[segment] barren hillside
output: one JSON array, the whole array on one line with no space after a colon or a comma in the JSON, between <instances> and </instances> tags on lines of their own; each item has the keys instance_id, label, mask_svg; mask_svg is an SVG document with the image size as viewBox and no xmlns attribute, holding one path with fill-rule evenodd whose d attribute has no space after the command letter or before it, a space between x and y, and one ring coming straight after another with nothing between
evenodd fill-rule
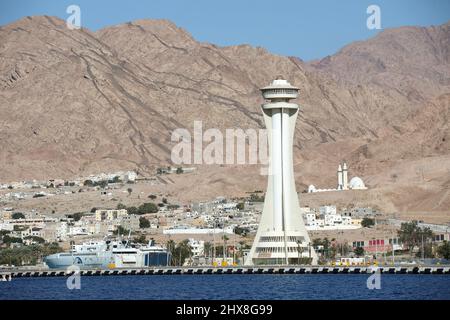
<instances>
[{"instance_id":1,"label":"barren hillside","mask_svg":"<svg viewBox=\"0 0 450 320\"><path fill-rule=\"evenodd\" d=\"M335 187L335 168L340 160L346 159L350 166L350 176L361 176L388 211L448 212L450 205L450 137L449 124L450 96L450 24L426 28L408 27L385 30L372 39L350 44L331 57L305 64L299 58L274 55L262 48L255 48L247 45L224 47L198 42L186 31L165 20L141 20L106 28L95 33L85 29L69 30L63 21L55 17L39 16L24 18L0 29L0 181L78 176L104 171L134 169L145 175L153 173L157 165L170 165L171 133L176 128L192 129L194 120L202 120L204 128L257 128L264 127L259 105L262 101L258 88L268 84L276 75L282 74L300 89L299 103L302 107L295 134L295 159L299 192L311 183L319 187ZM260 175L258 166L224 166L214 170L207 166L200 166L198 174L180 177L179 186L193 198L206 195L237 194L265 187L265 177ZM185 189L194 184L196 188Z\"/></svg>"}]
</instances>

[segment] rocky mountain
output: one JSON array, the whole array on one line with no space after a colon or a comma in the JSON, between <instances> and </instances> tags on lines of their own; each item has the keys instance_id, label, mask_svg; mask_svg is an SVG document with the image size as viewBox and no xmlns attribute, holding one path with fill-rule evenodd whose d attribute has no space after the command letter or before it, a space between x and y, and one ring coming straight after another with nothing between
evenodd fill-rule
<instances>
[{"instance_id":1,"label":"rocky mountain","mask_svg":"<svg viewBox=\"0 0 450 320\"><path fill-rule=\"evenodd\" d=\"M171 133L178 127L192 130L194 121L201 120L204 128L251 128L258 129L264 127L259 105L263 102L258 88L268 84L276 75L281 74L300 89L299 103L302 107L295 133L295 159L299 191L311 183L321 187L334 187L336 165L344 158L350 163L351 175L362 176L370 188L382 191L395 208L443 211L450 205L450 131L449 126L450 94L450 24L432 27L406 27L385 30L371 39L350 44L332 56L307 63L295 57L276 56L264 49L246 45L223 47L197 41L186 31L165 20L141 20L106 28L95 33L86 29L69 30L63 21L54 17L39 16L24 18L0 29L0 181L77 176L109 170L135 169L144 174L152 174L158 165L170 165ZM265 176L258 176L258 166L224 166L213 173L205 166L200 166L196 177L198 193L203 189L221 194L225 189L235 193L265 188ZM439 198L427 204L406 200L412 194Z\"/></svg>"}]
</instances>

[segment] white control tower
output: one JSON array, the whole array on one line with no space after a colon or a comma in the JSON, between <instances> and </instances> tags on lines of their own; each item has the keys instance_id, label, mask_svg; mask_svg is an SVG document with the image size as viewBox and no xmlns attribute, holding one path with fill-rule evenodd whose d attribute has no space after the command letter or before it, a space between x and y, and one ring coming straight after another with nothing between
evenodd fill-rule
<instances>
[{"instance_id":1,"label":"white control tower","mask_svg":"<svg viewBox=\"0 0 450 320\"><path fill-rule=\"evenodd\" d=\"M299 106L288 101L296 98L298 94L298 89L279 76L268 86L261 89L263 97L268 101L262 107L265 123L268 131L270 167L267 190L262 215L254 242L250 252L245 262L246 265L256 265L297 264L305 261L305 258L311 258L313 264L317 264L317 257L305 227L301 214L295 185L293 169L293 137Z\"/></svg>"}]
</instances>

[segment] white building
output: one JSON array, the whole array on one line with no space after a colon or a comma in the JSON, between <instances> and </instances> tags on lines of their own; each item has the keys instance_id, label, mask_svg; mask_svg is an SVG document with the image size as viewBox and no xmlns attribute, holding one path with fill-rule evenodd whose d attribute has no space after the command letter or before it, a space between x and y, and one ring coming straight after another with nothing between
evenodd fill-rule
<instances>
[{"instance_id":1,"label":"white building","mask_svg":"<svg viewBox=\"0 0 450 320\"><path fill-rule=\"evenodd\" d=\"M336 206L323 206L319 208L321 218L318 218L314 212L310 210L303 210L303 215L305 222L306 228L308 231L331 230L344 230L357 229L361 227L359 220L353 220L351 216L344 216L337 213Z\"/></svg>"},{"instance_id":2,"label":"white building","mask_svg":"<svg viewBox=\"0 0 450 320\"><path fill-rule=\"evenodd\" d=\"M202 256L205 254L204 251L204 241L202 240L198 240L191 238L190 238L188 243L191 248L193 256L193 257Z\"/></svg>"},{"instance_id":3,"label":"white building","mask_svg":"<svg viewBox=\"0 0 450 320\"><path fill-rule=\"evenodd\" d=\"M316 222L316 214L314 213L307 213L303 216L305 216L306 223L304 223L308 226L313 226L317 225Z\"/></svg>"},{"instance_id":4,"label":"white building","mask_svg":"<svg viewBox=\"0 0 450 320\"><path fill-rule=\"evenodd\" d=\"M130 181L134 182L137 178L137 173L133 171L128 171L125 175L124 180L126 181Z\"/></svg>"},{"instance_id":5,"label":"white building","mask_svg":"<svg viewBox=\"0 0 450 320\"><path fill-rule=\"evenodd\" d=\"M110 221L115 220L128 215L127 210L125 209L100 209L95 211L95 219L98 221L108 220Z\"/></svg>"},{"instance_id":6,"label":"white building","mask_svg":"<svg viewBox=\"0 0 450 320\"><path fill-rule=\"evenodd\" d=\"M328 205L324 206L319 207L319 211L320 215L324 216L327 215L335 215L337 212L336 206Z\"/></svg>"},{"instance_id":7,"label":"white building","mask_svg":"<svg viewBox=\"0 0 450 320\"><path fill-rule=\"evenodd\" d=\"M341 225L342 223L342 216L337 214L325 214L324 217L324 221L326 226L332 226Z\"/></svg>"},{"instance_id":8,"label":"white building","mask_svg":"<svg viewBox=\"0 0 450 320\"><path fill-rule=\"evenodd\" d=\"M233 226L229 226L222 229L223 228L198 228L187 226L175 226L177 227L173 227L167 228L163 230L163 234L222 234L220 233L233 234L234 232L234 228Z\"/></svg>"}]
</instances>

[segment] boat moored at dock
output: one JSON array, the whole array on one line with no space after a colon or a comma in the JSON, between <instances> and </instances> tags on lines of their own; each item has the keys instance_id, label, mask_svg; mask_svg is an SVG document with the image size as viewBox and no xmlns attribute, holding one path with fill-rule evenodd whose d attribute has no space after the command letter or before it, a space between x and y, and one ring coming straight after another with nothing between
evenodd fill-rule
<instances>
[{"instance_id":1,"label":"boat moored at dock","mask_svg":"<svg viewBox=\"0 0 450 320\"><path fill-rule=\"evenodd\" d=\"M152 239L147 245L134 245L125 240L119 241L113 241L107 240L105 241L91 241L78 245L73 245L69 252L63 252L50 255L44 258L45 264L51 269L59 269L68 267L74 265L84 269L113 268L121 268L126 267L135 268L157 266L169 266L171 259L171 254L164 248L160 246L156 246Z\"/></svg>"}]
</instances>

